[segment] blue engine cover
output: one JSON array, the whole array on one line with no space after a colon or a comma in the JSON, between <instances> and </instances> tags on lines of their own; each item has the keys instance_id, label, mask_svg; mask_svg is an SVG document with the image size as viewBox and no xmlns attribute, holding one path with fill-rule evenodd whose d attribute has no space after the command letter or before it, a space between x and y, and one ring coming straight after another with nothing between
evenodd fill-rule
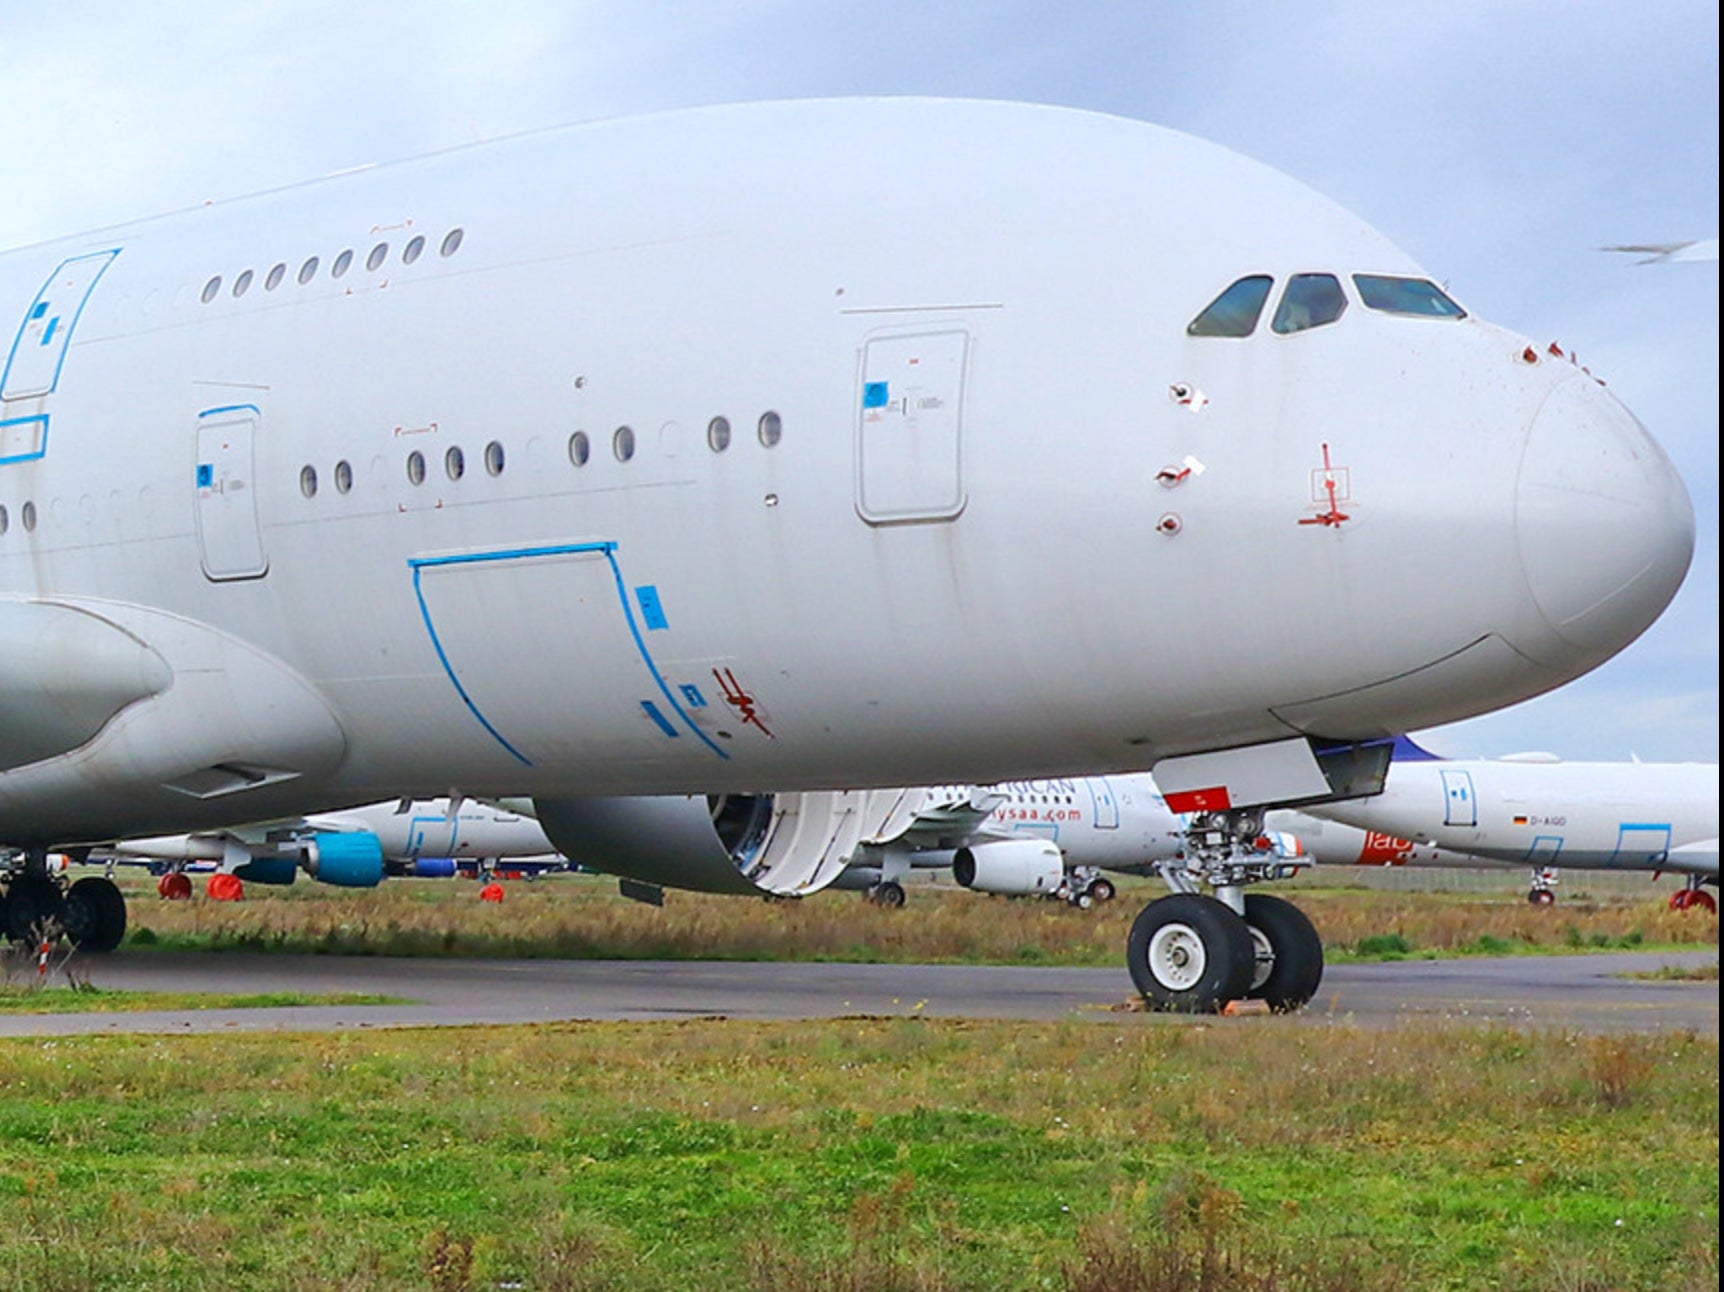
<instances>
[{"instance_id":1,"label":"blue engine cover","mask_svg":"<svg viewBox=\"0 0 1724 1292\"><path fill-rule=\"evenodd\" d=\"M433 878L453 878L460 872L457 863L453 858L434 858L422 857L415 860L412 873L418 877Z\"/></svg>"},{"instance_id":2,"label":"blue engine cover","mask_svg":"<svg viewBox=\"0 0 1724 1292\"><path fill-rule=\"evenodd\" d=\"M375 887L382 881L385 871L381 842L376 835L368 832L319 832L314 836L317 849L316 878L322 882L343 887Z\"/></svg>"},{"instance_id":3,"label":"blue engine cover","mask_svg":"<svg viewBox=\"0 0 1724 1292\"><path fill-rule=\"evenodd\" d=\"M291 885L295 880L298 870L297 861L286 857L258 857L235 869L234 874L243 881L282 886Z\"/></svg>"}]
</instances>

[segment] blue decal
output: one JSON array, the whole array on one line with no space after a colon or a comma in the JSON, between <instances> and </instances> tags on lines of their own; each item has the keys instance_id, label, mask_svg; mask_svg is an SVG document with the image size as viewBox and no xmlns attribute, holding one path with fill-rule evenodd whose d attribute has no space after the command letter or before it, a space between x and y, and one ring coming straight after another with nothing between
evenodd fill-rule
<instances>
[{"instance_id":1,"label":"blue decal","mask_svg":"<svg viewBox=\"0 0 1724 1292\"><path fill-rule=\"evenodd\" d=\"M689 683L680 685L680 690L689 707L694 708L707 707L707 703L702 693L696 685Z\"/></svg>"},{"instance_id":2,"label":"blue decal","mask_svg":"<svg viewBox=\"0 0 1724 1292\"><path fill-rule=\"evenodd\" d=\"M48 437L49 414L37 414L27 417L0 420L0 466L16 463L37 460L45 457ZM21 452L7 452L8 443L20 443L24 445ZM28 432L19 428L31 428Z\"/></svg>"},{"instance_id":3,"label":"blue decal","mask_svg":"<svg viewBox=\"0 0 1724 1292\"><path fill-rule=\"evenodd\" d=\"M62 262L37 293L0 367L0 399L34 398L53 394L57 388L71 339L94 288L120 250L116 248L82 255ZM36 353L25 350L26 334L32 326L43 326Z\"/></svg>"},{"instance_id":4,"label":"blue decal","mask_svg":"<svg viewBox=\"0 0 1724 1292\"><path fill-rule=\"evenodd\" d=\"M668 629L668 621L664 613L658 591L655 585L636 586L635 593L648 631Z\"/></svg>"},{"instance_id":5,"label":"blue decal","mask_svg":"<svg viewBox=\"0 0 1724 1292\"><path fill-rule=\"evenodd\" d=\"M201 463L197 465L196 477L198 489L208 489L214 486L214 477L213 464Z\"/></svg>"},{"instance_id":6,"label":"blue decal","mask_svg":"<svg viewBox=\"0 0 1724 1292\"><path fill-rule=\"evenodd\" d=\"M640 703L642 708L666 736L672 738L677 738L680 734L659 709L655 703L649 699L642 699Z\"/></svg>"},{"instance_id":7,"label":"blue decal","mask_svg":"<svg viewBox=\"0 0 1724 1292\"><path fill-rule=\"evenodd\" d=\"M887 406L889 399L889 382L883 381L864 383L863 409L881 408Z\"/></svg>"},{"instance_id":8,"label":"blue decal","mask_svg":"<svg viewBox=\"0 0 1724 1292\"><path fill-rule=\"evenodd\" d=\"M409 558L408 564L413 573L414 592L431 642L446 675L474 717L497 742L523 765L532 766L532 761L510 744L483 714L462 685L436 631L422 585L424 570L585 553L601 554L609 564L625 621L642 661L672 710L682 719L691 733L717 757L728 762L730 756L696 725L680 705L652 657L627 596L624 578L617 557L617 543L603 541L507 549L439 557ZM642 701L655 719L664 722L664 715L647 701Z\"/></svg>"}]
</instances>

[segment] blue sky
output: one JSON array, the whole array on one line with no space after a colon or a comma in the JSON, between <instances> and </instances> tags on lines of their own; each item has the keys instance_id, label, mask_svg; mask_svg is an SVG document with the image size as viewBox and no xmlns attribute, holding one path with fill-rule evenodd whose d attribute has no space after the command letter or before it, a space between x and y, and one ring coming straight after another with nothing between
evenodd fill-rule
<instances>
[{"instance_id":1,"label":"blue sky","mask_svg":"<svg viewBox=\"0 0 1724 1292\"><path fill-rule=\"evenodd\" d=\"M1683 470L1700 519L1700 547L1687 584L1663 619L1629 650L1585 679L1518 708L1427 735L1442 753L1492 755L1542 748L1573 758L1718 759L1718 273L1716 263L1643 265L1596 250L1604 244L1706 238L1718 234L1718 16L1715 4L1676 0L1638 6L1583 0L1559 6L1511 0L1348 0L1311 4L900 0L615 0L469 5L432 0L240 5L181 0L170 6L67 0L0 10L0 76L9 108L0 118L0 248L544 125L708 102L840 94L929 94L1020 99L1092 108L1187 130L1264 161L1315 187L1377 225L1484 318L1575 350L1648 425Z\"/></svg>"}]
</instances>

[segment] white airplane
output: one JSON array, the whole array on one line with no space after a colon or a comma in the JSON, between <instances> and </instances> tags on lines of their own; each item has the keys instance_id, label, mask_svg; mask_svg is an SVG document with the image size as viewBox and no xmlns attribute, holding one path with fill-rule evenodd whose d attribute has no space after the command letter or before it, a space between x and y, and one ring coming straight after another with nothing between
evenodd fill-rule
<instances>
[{"instance_id":1,"label":"white airplane","mask_svg":"<svg viewBox=\"0 0 1724 1292\"><path fill-rule=\"evenodd\" d=\"M1060 896L1081 905L1114 897L1113 883L1095 872L1110 869L1136 871L1175 859L1181 850L1184 825L1168 808L1148 775L1138 774L1006 782L991 786L951 786L904 792L920 800L912 815L861 840L831 887L863 891L872 901L891 907L903 906L907 897L901 881L911 869L951 869L958 884L979 892L1012 896Z\"/></svg>"},{"instance_id":2,"label":"white airplane","mask_svg":"<svg viewBox=\"0 0 1724 1292\"><path fill-rule=\"evenodd\" d=\"M1614 245L1601 248L1607 251L1640 255L1644 257L1635 264L1672 263L1716 263L1719 257L1719 238L1715 236L1703 239L1662 243Z\"/></svg>"},{"instance_id":3,"label":"white airplane","mask_svg":"<svg viewBox=\"0 0 1724 1292\"><path fill-rule=\"evenodd\" d=\"M1716 901L1703 887L1719 884L1718 765L1566 762L1549 755L1525 755L1496 760L1448 760L1425 756L1393 761L1381 793L1368 798L1313 805L1302 811L1319 825L1271 815L1271 821L1295 833L1317 863L1447 865L1486 862L1532 866L1536 875L1552 868L1670 872L1686 875L1686 885L1671 897L1675 909L1697 906L1716 912ZM1533 902L1550 901L1547 875L1528 894Z\"/></svg>"},{"instance_id":4,"label":"white airplane","mask_svg":"<svg viewBox=\"0 0 1724 1292\"><path fill-rule=\"evenodd\" d=\"M174 867L196 866L231 872L238 880L291 885L300 869L286 844L308 832L319 863L334 851L362 859L376 856L386 874L443 878L504 862L537 870L566 867L535 819L491 804L445 799L385 802L329 813L310 814L301 822L280 823L201 834L161 836L118 841L102 850L104 857L166 863ZM177 886L175 895L190 896L190 885Z\"/></svg>"},{"instance_id":5,"label":"white airplane","mask_svg":"<svg viewBox=\"0 0 1724 1292\"><path fill-rule=\"evenodd\" d=\"M1694 546L1691 503L1664 453L1612 394L1573 364L1472 316L1382 234L1294 181L1211 144L1144 124L1052 107L901 99L741 105L556 129L0 254L0 313L17 319L0 381L0 842L12 850L6 901L106 941L125 915L117 890L61 891L44 869L48 851L143 835L216 831L380 798L528 794L558 851L583 858L593 838L627 840L637 869L719 892L797 892L818 883L847 786L990 782L1154 766L1171 803L1205 816L1188 849L1220 897L1183 894L1150 907L1131 946L1134 978L1159 1004L1206 1008L1241 991L1251 967L1239 880L1264 807L1374 788L1391 734L1514 704L1595 668L1646 629L1680 586ZM807 790L790 831L743 859L748 795ZM347 882L375 881L373 859L330 855L304 826L267 847ZM692 797L672 820L631 795L746 796L716 814Z\"/></svg>"}]
</instances>

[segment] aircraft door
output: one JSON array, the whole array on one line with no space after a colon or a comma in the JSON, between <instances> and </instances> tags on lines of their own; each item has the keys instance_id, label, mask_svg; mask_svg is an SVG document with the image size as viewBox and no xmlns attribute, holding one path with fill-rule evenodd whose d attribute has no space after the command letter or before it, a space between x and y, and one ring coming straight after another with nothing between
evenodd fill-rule
<instances>
[{"instance_id":1,"label":"aircraft door","mask_svg":"<svg viewBox=\"0 0 1724 1292\"><path fill-rule=\"evenodd\" d=\"M55 391L73 331L93 288L119 251L108 250L67 260L49 278L27 310L8 355L0 382L0 399L13 400L45 396Z\"/></svg>"},{"instance_id":2,"label":"aircraft door","mask_svg":"<svg viewBox=\"0 0 1724 1292\"><path fill-rule=\"evenodd\" d=\"M953 519L963 510L966 500L962 474L963 403L969 338L965 330L879 335L867 341L862 354L856 458L856 508L870 525Z\"/></svg>"},{"instance_id":3,"label":"aircraft door","mask_svg":"<svg viewBox=\"0 0 1724 1292\"><path fill-rule=\"evenodd\" d=\"M1477 804L1469 771L1443 770L1441 775L1445 793L1445 826L1477 826Z\"/></svg>"},{"instance_id":4,"label":"aircraft door","mask_svg":"<svg viewBox=\"0 0 1724 1292\"><path fill-rule=\"evenodd\" d=\"M211 581L232 581L262 577L268 569L257 512L254 482L254 441L262 413L253 405L211 409L199 415L196 439L195 486L197 527L203 571Z\"/></svg>"},{"instance_id":5,"label":"aircraft door","mask_svg":"<svg viewBox=\"0 0 1724 1292\"><path fill-rule=\"evenodd\" d=\"M1119 805L1110 782L1104 777L1093 777L1086 780L1092 800L1094 826L1098 829L1118 829L1120 820Z\"/></svg>"}]
</instances>

